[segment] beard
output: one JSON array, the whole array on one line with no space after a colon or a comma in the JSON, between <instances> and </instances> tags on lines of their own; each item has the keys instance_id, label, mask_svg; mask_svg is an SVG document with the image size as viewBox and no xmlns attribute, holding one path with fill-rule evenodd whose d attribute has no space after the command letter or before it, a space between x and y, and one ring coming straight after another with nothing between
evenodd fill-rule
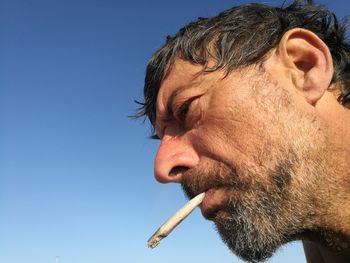
<instances>
[{"instance_id":1,"label":"beard","mask_svg":"<svg viewBox=\"0 0 350 263\"><path fill-rule=\"evenodd\" d=\"M292 164L285 160L273 169L267 171L265 178L245 166L245 171L230 168L222 163L213 163L209 168L191 171L202 176L198 177L188 174L183 178L182 187L189 198L194 197L196 193L206 185L218 189L224 189L228 202L210 217L222 239L232 252L244 260L253 263L260 262L270 258L279 247L291 241L299 239L305 231L312 229L312 223L314 215L311 211L320 210L312 195L317 187L316 181L302 185L297 188L291 187L294 175ZM223 176L223 171L226 171L226 176Z\"/></svg>"},{"instance_id":2,"label":"beard","mask_svg":"<svg viewBox=\"0 0 350 263\"><path fill-rule=\"evenodd\" d=\"M274 125L277 132L271 140L266 139L264 143L260 148L264 152L254 156L248 161L240 161L239 165L234 165L217 160L211 160L187 171L182 178L182 188L189 198L193 197L204 189L224 189L228 202L209 218L215 222L217 230L225 244L238 256L244 260L251 262L260 262L270 258L278 248L286 243L300 238L304 232L312 229L315 215L314 211L322 211L316 196L317 190L320 186L321 180L327 172L325 166L328 154L325 148L320 147L316 149L317 143L324 142L324 138L319 136L319 125L313 116L302 114L292 106L283 94L277 94L282 105L283 112L275 107L276 101L267 105L267 99L258 105L266 104L267 106L259 111L259 105L251 112L245 115L251 117L255 111L270 113L253 121L262 129L256 134L264 134L268 137L267 131ZM279 115L283 121L278 120ZM255 163L266 164L266 166Z\"/></svg>"},{"instance_id":3,"label":"beard","mask_svg":"<svg viewBox=\"0 0 350 263\"><path fill-rule=\"evenodd\" d=\"M199 180L195 177L190 175L184 177L182 184L184 191L191 199L194 196L198 189L202 188L204 183L218 189L223 187L230 200L225 206L209 218L214 221L217 230L225 244L238 256L244 260L251 262L258 262L263 261L271 257L278 248L284 244L295 239L306 227L309 208L305 200L305 195L296 194L292 194L289 187L293 174L290 164L285 163L268 172L268 181L255 179L254 182L248 180L240 179L239 171L232 169L221 163L216 163L210 167L212 168L194 172L200 172L201 176ZM256 178L257 174L246 174L252 172L245 170L245 178ZM216 176L218 171L222 172L227 171L226 176Z\"/></svg>"},{"instance_id":4,"label":"beard","mask_svg":"<svg viewBox=\"0 0 350 263\"><path fill-rule=\"evenodd\" d=\"M292 176L291 170L285 165L281 165L270 171L269 175L271 179L270 183L255 182L254 187L246 187L244 194L241 194L239 198L232 198L230 203L225 209L220 211L215 215L214 220L218 231L222 239L231 250L244 260L251 262L259 262L270 258L277 249L284 244L294 239L304 228L303 224L306 220L306 215L301 212L300 204L303 203L290 193L288 186Z\"/></svg>"}]
</instances>

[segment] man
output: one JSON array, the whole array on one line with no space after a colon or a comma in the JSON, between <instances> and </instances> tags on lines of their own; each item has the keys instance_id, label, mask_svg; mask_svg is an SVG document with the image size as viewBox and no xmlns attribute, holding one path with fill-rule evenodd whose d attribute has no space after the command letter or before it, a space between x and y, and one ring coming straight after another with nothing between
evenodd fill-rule
<instances>
[{"instance_id":1,"label":"man","mask_svg":"<svg viewBox=\"0 0 350 263\"><path fill-rule=\"evenodd\" d=\"M337 22L336 17L329 11L308 1L296 1L286 8L277 8L259 4L246 5L235 7L209 19L201 18L183 28L173 37L168 37L167 42L153 56L148 64L144 90L145 100L138 116L148 116L161 142L155 160L155 177L159 182L179 182L190 199L201 192L207 192L201 207L203 216L214 222L223 240L232 251L246 261L257 262L268 259L279 246L294 240L303 240L308 262L350 262L350 109L350 46L345 40L345 25Z\"/></svg>"}]
</instances>

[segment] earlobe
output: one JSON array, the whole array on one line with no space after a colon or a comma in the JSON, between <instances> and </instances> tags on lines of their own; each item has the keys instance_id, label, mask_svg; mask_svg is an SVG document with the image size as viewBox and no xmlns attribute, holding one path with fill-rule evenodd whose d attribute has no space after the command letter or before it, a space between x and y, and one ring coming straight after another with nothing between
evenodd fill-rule
<instances>
[{"instance_id":1,"label":"earlobe","mask_svg":"<svg viewBox=\"0 0 350 263\"><path fill-rule=\"evenodd\" d=\"M333 64L331 55L328 47L315 33L305 29L297 28L288 31L284 34L277 48L278 53L283 63L291 73L292 81L294 85L305 98L308 103L315 105L329 87L333 76Z\"/></svg>"}]
</instances>

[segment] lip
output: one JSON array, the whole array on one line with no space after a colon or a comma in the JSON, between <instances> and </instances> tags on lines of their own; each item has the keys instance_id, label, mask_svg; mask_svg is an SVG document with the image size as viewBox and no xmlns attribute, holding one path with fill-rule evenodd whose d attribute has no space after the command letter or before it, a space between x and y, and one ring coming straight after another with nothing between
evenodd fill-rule
<instances>
[{"instance_id":1,"label":"lip","mask_svg":"<svg viewBox=\"0 0 350 263\"><path fill-rule=\"evenodd\" d=\"M211 188L206 191L205 197L201 205L201 210L202 214L205 218L209 220L213 220L214 219L217 212L223 208L225 202L225 198L224 193L221 189L213 188Z\"/></svg>"}]
</instances>

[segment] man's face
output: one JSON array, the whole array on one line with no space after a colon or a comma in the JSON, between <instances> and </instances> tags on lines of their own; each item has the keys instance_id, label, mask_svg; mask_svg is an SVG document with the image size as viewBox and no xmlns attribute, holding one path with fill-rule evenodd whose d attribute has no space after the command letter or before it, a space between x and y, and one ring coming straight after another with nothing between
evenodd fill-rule
<instances>
[{"instance_id":1,"label":"man's face","mask_svg":"<svg viewBox=\"0 0 350 263\"><path fill-rule=\"evenodd\" d=\"M161 86L157 100L157 108L156 131L161 140L155 163L155 177L162 182L180 182L189 198L206 191L206 196L201 206L202 213L206 218L214 221L223 240L236 254L246 260L254 261L268 258L281 245L296 238L305 230L311 227L319 209L317 200L313 194L322 182L328 149L321 145L326 145L318 119L312 111L307 111L304 103L284 79L284 75L276 73L273 63L266 62L261 68L251 67L235 71L226 77L223 71L201 73L201 66L177 59Z\"/></svg>"}]
</instances>

